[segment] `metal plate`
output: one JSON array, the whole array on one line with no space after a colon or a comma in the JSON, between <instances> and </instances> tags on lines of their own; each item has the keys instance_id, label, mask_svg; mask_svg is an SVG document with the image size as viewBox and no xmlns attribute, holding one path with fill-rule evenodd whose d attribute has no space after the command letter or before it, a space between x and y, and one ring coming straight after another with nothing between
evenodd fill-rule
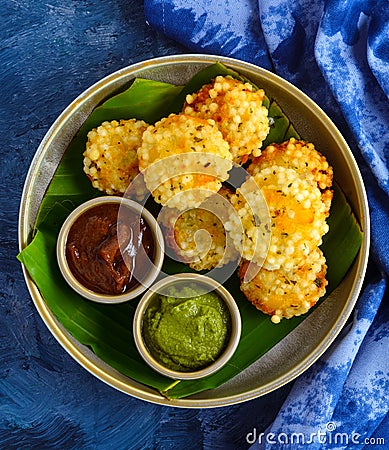
<instances>
[{"instance_id":1,"label":"metal plate","mask_svg":"<svg viewBox=\"0 0 389 450\"><path fill-rule=\"evenodd\" d=\"M135 76L177 84L184 84L198 71L208 65L218 61L239 72L264 89L268 95L276 100L304 139L311 141L328 159L334 168L334 176L346 194L364 233L361 249L350 271L336 291L286 337L261 358L233 379L216 389L206 391L184 399L168 400L152 389L121 374L96 357L89 349L78 342L62 327L44 301L27 272L23 269L27 285L37 309L43 320L53 335L68 353L87 370L106 383L123 392L144 400L159 404L189 408L203 408L229 405L252 399L270 392L297 377L316 361L331 344L346 322L355 304L361 288L367 264L369 249L369 223L367 199L359 169L347 144L333 123L317 105L294 86L272 73L251 64L224 57L205 55L178 55L149 60L124 68L105 78L88 89L66 108L48 131L37 151L27 176L21 202L19 222L19 243L21 251L28 244L38 209L46 189L65 150L80 127L96 105L127 85Z\"/></svg>"}]
</instances>

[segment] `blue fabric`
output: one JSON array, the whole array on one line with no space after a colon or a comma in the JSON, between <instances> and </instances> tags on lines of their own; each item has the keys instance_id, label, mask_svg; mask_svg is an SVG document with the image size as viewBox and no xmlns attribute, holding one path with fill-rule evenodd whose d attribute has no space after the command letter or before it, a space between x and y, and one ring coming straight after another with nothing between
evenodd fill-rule
<instances>
[{"instance_id":1,"label":"blue fabric","mask_svg":"<svg viewBox=\"0 0 389 450\"><path fill-rule=\"evenodd\" d=\"M253 431L247 439L256 448L306 448L307 441L311 438L313 448L362 448L372 442L389 445L389 396L389 297L387 285L389 270L389 4L386 0L331 0L327 1L291 0L213 0L145 0L146 19L156 29L194 51L230 56L250 62L271 70L293 83L319 104L333 120L346 138L357 160L366 185L371 213L372 240L371 245L371 257L364 287L351 321L328 351L307 371L297 380L274 422L262 436Z\"/></svg>"}]
</instances>

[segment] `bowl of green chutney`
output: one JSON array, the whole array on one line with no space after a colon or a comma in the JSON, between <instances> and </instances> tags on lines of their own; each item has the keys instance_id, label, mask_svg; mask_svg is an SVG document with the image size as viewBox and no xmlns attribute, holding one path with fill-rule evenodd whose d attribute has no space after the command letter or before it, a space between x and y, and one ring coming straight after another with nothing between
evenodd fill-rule
<instances>
[{"instance_id":1,"label":"bowl of green chutney","mask_svg":"<svg viewBox=\"0 0 389 450\"><path fill-rule=\"evenodd\" d=\"M197 379L210 375L221 369L232 357L239 343L241 332L241 319L239 310L233 297L223 286L213 279L203 275L192 273L184 273L165 277L153 285L143 296L138 305L134 316L133 327L134 338L137 349L144 360L149 366L162 375L175 379L190 380Z\"/></svg>"}]
</instances>

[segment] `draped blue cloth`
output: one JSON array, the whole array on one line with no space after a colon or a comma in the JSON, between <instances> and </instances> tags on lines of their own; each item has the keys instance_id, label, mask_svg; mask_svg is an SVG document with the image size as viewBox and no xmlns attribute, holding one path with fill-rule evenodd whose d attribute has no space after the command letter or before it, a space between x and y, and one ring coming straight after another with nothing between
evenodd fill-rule
<instances>
[{"instance_id":1,"label":"draped blue cloth","mask_svg":"<svg viewBox=\"0 0 389 450\"><path fill-rule=\"evenodd\" d=\"M306 448L307 442L314 448L368 448L373 443L384 444L383 448L389 448L389 297L387 283L389 272L389 6L388 0L212 0L145 0L144 5L147 22L156 29L187 47L191 51L229 56L250 62L275 72L301 89L322 107L342 132L354 154L360 168L367 191L371 217L371 255L363 291L358 301L351 321L331 347L313 366L297 379L289 395L274 421L263 435L251 435L248 440L255 448Z\"/></svg>"}]
</instances>

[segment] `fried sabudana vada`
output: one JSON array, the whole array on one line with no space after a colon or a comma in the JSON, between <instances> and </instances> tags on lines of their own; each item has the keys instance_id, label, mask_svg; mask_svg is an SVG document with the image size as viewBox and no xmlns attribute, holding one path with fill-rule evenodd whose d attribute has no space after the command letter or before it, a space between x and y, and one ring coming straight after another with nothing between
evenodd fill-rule
<instances>
[{"instance_id":1,"label":"fried sabudana vada","mask_svg":"<svg viewBox=\"0 0 389 450\"><path fill-rule=\"evenodd\" d=\"M237 191L236 195L232 196L231 202L236 209L244 230L243 236L239 233L233 232L239 228L234 217L225 224L230 231L236 247L240 250L243 258L260 265L269 270L276 270L282 268L289 270L299 265L312 250L322 243L322 237L328 230L326 208L321 199L321 194L316 185L309 181L300 177L295 170L275 165L263 169L248 179ZM264 211L267 206L268 220ZM258 220L259 212L263 216ZM249 190L245 188L251 186Z\"/></svg>"},{"instance_id":2,"label":"fried sabudana vada","mask_svg":"<svg viewBox=\"0 0 389 450\"><path fill-rule=\"evenodd\" d=\"M228 232L224 229L224 223L229 214L229 208L233 208L228 201L232 194L231 190L223 186L217 193L208 198L197 208L192 208L182 212L171 208L164 208L158 218L163 226L166 246L174 252L174 256L186 263L193 269L197 271L206 270L211 270L238 259L239 255L233 244Z\"/></svg>"},{"instance_id":3,"label":"fried sabudana vada","mask_svg":"<svg viewBox=\"0 0 389 450\"><path fill-rule=\"evenodd\" d=\"M139 174L137 150L142 141L142 136L148 124L143 121L134 119L129 120L111 121L106 121L96 128L92 129L87 136L86 148L84 152L84 171L91 181L93 186L103 192L109 195L120 195L125 193L131 183Z\"/></svg>"},{"instance_id":4,"label":"fried sabudana vada","mask_svg":"<svg viewBox=\"0 0 389 450\"><path fill-rule=\"evenodd\" d=\"M162 119L154 125L150 125L143 134L141 145L138 149L139 167L144 176L146 185L157 203L181 210L191 207L197 207L209 196L219 191L223 183L229 176L229 171L232 166L232 156L228 144L224 139L213 121L190 116L183 114L172 114L168 117Z\"/></svg>"},{"instance_id":5,"label":"fried sabudana vada","mask_svg":"<svg viewBox=\"0 0 389 450\"><path fill-rule=\"evenodd\" d=\"M263 268L258 268L247 260L242 263L239 268L240 288L250 302L258 309L266 314L270 315L273 323L279 323L282 318L289 318L300 315L305 313L325 294L327 282L325 278L327 267L325 263L325 258L318 247L309 254L301 264L290 270L281 269L275 270L267 270ZM249 275L252 270L254 277Z\"/></svg>"},{"instance_id":6,"label":"fried sabudana vada","mask_svg":"<svg viewBox=\"0 0 389 450\"><path fill-rule=\"evenodd\" d=\"M280 144L274 143L268 146L262 151L261 155L253 159L247 169L249 174L254 175L263 169L270 166L277 165L296 170L300 177L312 180L322 192L322 199L326 206L328 213L331 204L333 193L331 189L333 178L333 170L324 155L315 149L315 144L292 138Z\"/></svg>"},{"instance_id":7,"label":"fried sabudana vada","mask_svg":"<svg viewBox=\"0 0 389 450\"><path fill-rule=\"evenodd\" d=\"M234 163L245 163L250 155L260 156L262 143L269 132L268 110L262 103L265 95L262 89L255 90L252 84L240 81L229 76L217 76L211 83L204 85L198 92L188 95L182 111L186 114L201 118L214 120L225 140L229 143Z\"/></svg>"}]
</instances>

